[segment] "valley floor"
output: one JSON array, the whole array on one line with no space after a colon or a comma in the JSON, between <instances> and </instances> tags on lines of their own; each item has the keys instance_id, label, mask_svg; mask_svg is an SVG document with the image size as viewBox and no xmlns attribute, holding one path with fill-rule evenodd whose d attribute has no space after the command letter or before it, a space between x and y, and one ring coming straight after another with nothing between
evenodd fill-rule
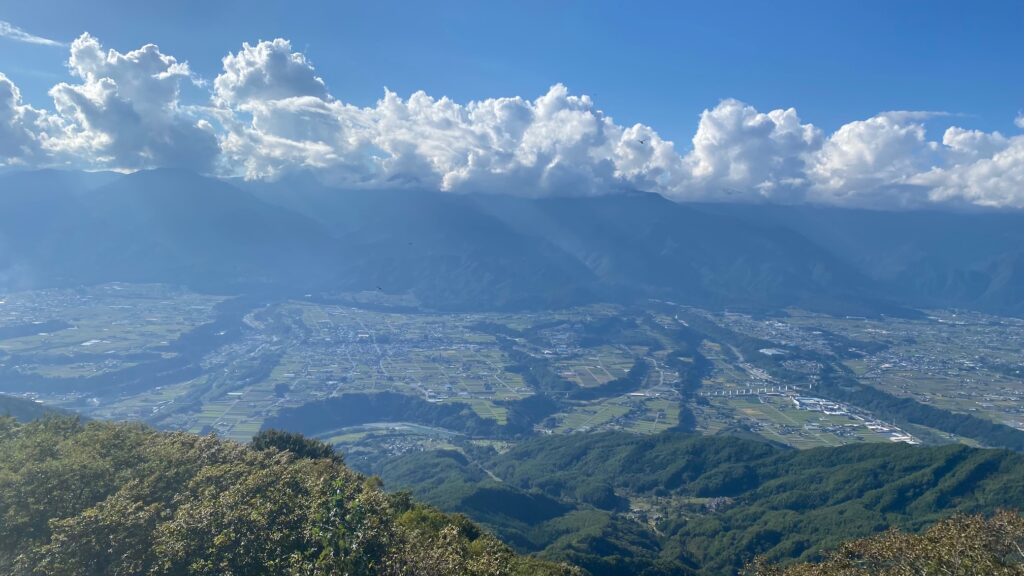
<instances>
[{"instance_id":1,"label":"valley floor","mask_svg":"<svg viewBox=\"0 0 1024 576\"><path fill-rule=\"evenodd\" d=\"M792 310L773 317L713 312L662 302L630 308L605 304L550 312L457 314L395 312L383 307L305 300L236 302L232 297L203 295L162 285L110 284L87 289L11 293L0 297L0 386L4 391L102 418L145 421L163 428L210 432L244 442L281 411L345 394L391 391L415 396L429 403L466 405L480 418L505 426L511 404L542 393L558 401L558 407L531 425L536 433L553 434L619 430L648 434L680 427L680 414L689 413L681 426L708 434L739 431L798 448L865 442L985 442L914 423L829 397L819 391L823 372L836 366L864 385L946 411L1023 429L1024 321L953 311L934 311L922 320L839 318ZM509 438L470 435L420 422L382 421L337 426L317 434L346 449L400 452L463 442L504 446ZM699 344L678 358L680 329L696 330ZM678 362L706 363L701 374L684 383ZM640 380L620 385L637 361L647 366ZM540 367L522 371L523 357Z\"/></svg>"}]
</instances>

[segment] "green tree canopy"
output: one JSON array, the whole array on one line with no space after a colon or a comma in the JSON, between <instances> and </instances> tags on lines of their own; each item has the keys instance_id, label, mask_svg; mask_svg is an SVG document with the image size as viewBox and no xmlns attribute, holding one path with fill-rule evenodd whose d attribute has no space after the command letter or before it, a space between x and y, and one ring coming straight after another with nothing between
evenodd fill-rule
<instances>
[{"instance_id":1,"label":"green tree canopy","mask_svg":"<svg viewBox=\"0 0 1024 576\"><path fill-rule=\"evenodd\" d=\"M1003 511L989 518L979 515L954 517L937 523L923 533L917 534L891 530L877 536L844 543L823 562L798 564L789 566L772 565L761 559L756 560L745 572L751 576L1024 576L1024 517L1017 513Z\"/></svg>"},{"instance_id":2,"label":"green tree canopy","mask_svg":"<svg viewBox=\"0 0 1024 576\"><path fill-rule=\"evenodd\" d=\"M158 432L141 425L87 422L61 417L24 424L0 418L0 542L0 573L18 576L167 575L440 575L572 575L576 569L520 556L463 517L448 515L412 502L408 495L390 495L382 491L378 480L348 470L325 444L286 434L263 434L260 450L211 436Z\"/></svg>"}]
</instances>

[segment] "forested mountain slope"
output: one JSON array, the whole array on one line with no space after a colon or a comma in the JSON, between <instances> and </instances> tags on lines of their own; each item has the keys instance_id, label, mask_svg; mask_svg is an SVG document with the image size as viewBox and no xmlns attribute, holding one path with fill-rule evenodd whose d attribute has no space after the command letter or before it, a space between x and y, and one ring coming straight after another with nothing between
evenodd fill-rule
<instances>
[{"instance_id":1,"label":"forested mountain slope","mask_svg":"<svg viewBox=\"0 0 1024 576\"><path fill-rule=\"evenodd\" d=\"M412 502L406 496L385 494L374 479L354 473L334 458L302 449L302 438L270 436L253 448L210 436L158 432L140 425L82 422L73 418L47 418L26 424L0 418L0 573L15 575L265 575L292 574L409 575L574 574L574 569L518 556L463 517L446 515Z\"/></svg>"},{"instance_id":2,"label":"forested mountain slope","mask_svg":"<svg viewBox=\"0 0 1024 576\"><path fill-rule=\"evenodd\" d=\"M704 437L676 432L644 437L620 433L542 437L525 442L508 451L429 452L393 458L376 468L389 489L404 489L446 510L462 512L494 529L499 536L523 550L541 552L541 556L568 560L598 574L727 574L763 553L770 559L811 558L847 539L871 535L893 525L916 530L955 512L993 512L1001 508L1024 508L1024 456L1009 451L975 449L959 445L927 447L881 444L865 444L797 451L733 437Z\"/></svg>"},{"instance_id":3,"label":"forested mountain slope","mask_svg":"<svg viewBox=\"0 0 1024 576\"><path fill-rule=\"evenodd\" d=\"M980 515L958 516L937 523L920 535L894 530L868 538L845 542L820 563L803 563L786 566L771 564L759 558L744 571L746 576L903 576L910 574L917 576L1019 576L1024 573L1024 518L1018 513L1004 511L988 517Z\"/></svg>"}]
</instances>

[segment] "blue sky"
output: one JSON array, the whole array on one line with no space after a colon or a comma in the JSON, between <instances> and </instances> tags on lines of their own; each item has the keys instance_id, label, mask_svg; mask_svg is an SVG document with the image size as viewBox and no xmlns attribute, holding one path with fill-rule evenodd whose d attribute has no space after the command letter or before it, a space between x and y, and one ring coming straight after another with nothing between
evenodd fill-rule
<instances>
[{"instance_id":1,"label":"blue sky","mask_svg":"<svg viewBox=\"0 0 1024 576\"><path fill-rule=\"evenodd\" d=\"M221 58L239 51L243 42L285 38L325 83L331 99L362 107L374 107L387 86L403 99L418 90L459 103L517 95L533 101L561 82L574 95L586 95L621 128L643 123L687 155L703 111L715 108L723 99L735 98L759 113L795 107L800 121L821 131L821 144L844 125L894 110L944 112L951 116L916 121L935 148L950 125L1011 137L1021 131L1014 123L1024 105L1024 74L1020 74L1024 45L1024 2L877 1L619 2L602 1L436 2L245 2L210 0L163 3L114 0L105 2L35 0L0 4L0 19L33 35L69 44L86 30L106 48L126 53L150 42L189 67L193 76L207 81L205 88L184 81L178 105L204 104L210 97L210 84L222 71ZM46 92L58 82L77 82L65 66L69 49L0 38L0 69L20 90L24 103L41 109L55 106ZM761 187L761 196L776 194L780 182L811 178L776 171L744 179L749 167L731 167L722 187ZM949 169L951 160L930 158L925 150L910 161L917 173L886 182L886 190L923 181L919 176L932 168ZM669 177L651 172L644 177L660 186ZM784 159L768 162L777 167L789 162Z\"/></svg>"},{"instance_id":2,"label":"blue sky","mask_svg":"<svg viewBox=\"0 0 1024 576\"><path fill-rule=\"evenodd\" d=\"M306 52L336 97L358 104L371 105L386 86L403 95L420 89L460 101L507 95L535 96L556 82L590 95L620 123L648 123L676 142L688 141L700 111L729 96L765 109L795 106L806 118L827 129L886 110L942 110L971 116L965 123L977 128L1008 130L1024 102L1024 37L1024 2L881 1L625 2L594 1L442 2L283 2L191 1L166 3L113 0L104 2L35 0L28 2L7 1L0 9L0 18L40 36L70 41L86 30L111 47L124 51L151 42L188 63L201 75L212 78L219 72L220 57L245 42L284 37ZM54 74L63 74L64 51L0 41L0 68L19 84L29 101L44 103Z\"/></svg>"}]
</instances>

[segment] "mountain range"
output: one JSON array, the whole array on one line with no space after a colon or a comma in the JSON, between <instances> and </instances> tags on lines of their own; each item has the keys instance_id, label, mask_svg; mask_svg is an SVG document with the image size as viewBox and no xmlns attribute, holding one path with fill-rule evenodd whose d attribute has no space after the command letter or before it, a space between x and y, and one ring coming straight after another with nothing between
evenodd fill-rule
<instances>
[{"instance_id":1,"label":"mountain range","mask_svg":"<svg viewBox=\"0 0 1024 576\"><path fill-rule=\"evenodd\" d=\"M1024 212L888 212L804 206L675 203L657 195L637 192L593 197L519 197L483 194L465 195L415 190L338 190L301 175L272 182L225 181L178 170L162 169L131 174L30 171L0 175L0 290L64 287L113 281L173 283L209 291L325 296L362 291L405 297L421 307L438 310L526 309L655 298L702 306L768 311L790 306L844 314L905 314L927 307L959 307L1010 315L1024 314Z\"/></svg>"}]
</instances>

